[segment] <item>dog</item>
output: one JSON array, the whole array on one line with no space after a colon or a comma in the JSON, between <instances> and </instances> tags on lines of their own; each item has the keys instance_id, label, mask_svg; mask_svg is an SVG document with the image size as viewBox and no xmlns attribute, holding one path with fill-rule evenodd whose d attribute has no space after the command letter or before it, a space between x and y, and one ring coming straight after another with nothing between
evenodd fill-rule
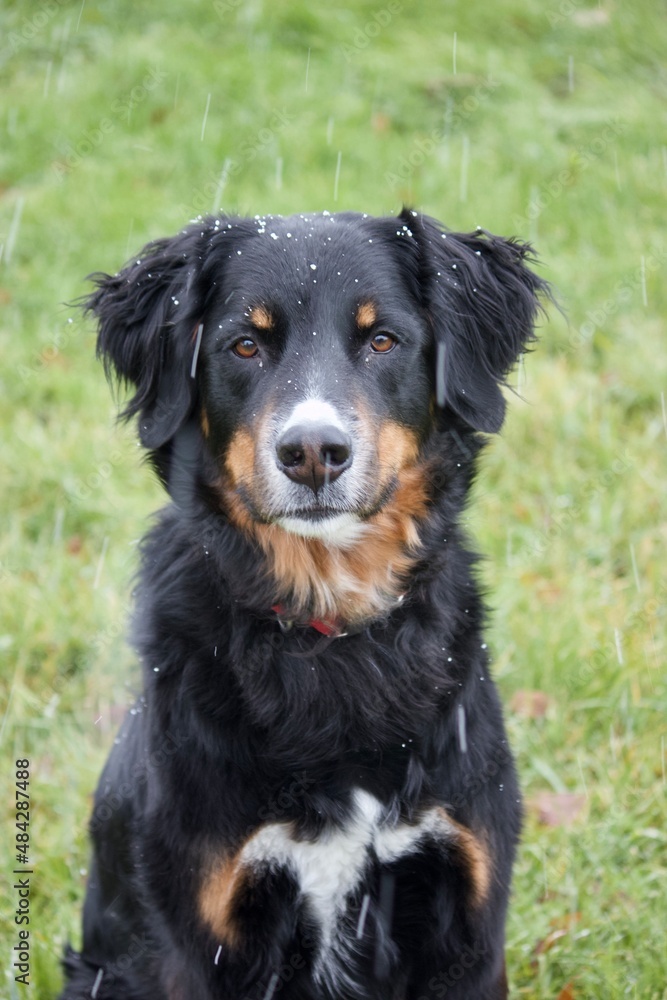
<instances>
[{"instance_id":1,"label":"dog","mask_svg":"<svg viewBox=\"0 0 667 1000\"><path fill-rule=\"evenodd\" d=\"M95 289L82 304L98 321L98 351L109 374L135 390L122 415L138 418L139 438L171 499L143 540L132 637L143 667L143 691L123 724L98 786L91 822L93 851L84 910L82 953L66 950L64 1000L498 1000L507 996L503 935L512 869L521 823L520 793L483 638L485 612L472 553L460 524L480 449L505 419L504 382L530 341L550 287L532 271L532 247L479 230L468 234L448 231L430 218L406 208L395 218L352 213L200 218L172 238L151 242L118 275L94 274Z\"/></svg>"}]
</instances>

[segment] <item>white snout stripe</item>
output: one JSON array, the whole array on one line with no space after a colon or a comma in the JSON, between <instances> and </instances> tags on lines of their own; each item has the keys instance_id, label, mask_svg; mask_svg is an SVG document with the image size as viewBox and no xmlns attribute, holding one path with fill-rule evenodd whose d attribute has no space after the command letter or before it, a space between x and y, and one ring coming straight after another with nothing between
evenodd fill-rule
<instances>
[{"instance_id":1,"label":"white snout stripe","mask_svg":"<svg viewBox=\"0 0 667 1000\"><path fill-rule=\"evenodd\" d=\"M310 398L296 405L280 431L284 432L294 425L316 424L334 426L343 431L347 430L336 408L327 401L317 398Z\"/></svg>"}]
</instances>

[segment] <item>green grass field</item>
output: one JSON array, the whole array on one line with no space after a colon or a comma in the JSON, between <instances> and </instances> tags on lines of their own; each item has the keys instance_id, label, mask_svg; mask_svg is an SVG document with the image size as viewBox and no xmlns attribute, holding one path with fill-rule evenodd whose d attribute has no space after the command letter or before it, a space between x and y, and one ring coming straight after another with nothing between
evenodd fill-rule
<instances>
[{"instance_id":1,"label":"green grass field","mask_svg":"<svg viewBox=\"0 0 667 1000\"><path fill-rule=\"evenodd\" d=\"M116 269L148 240L169 233L200 212L280 213L326 209L394 213L404 201L464 231L479 226L533 240L569 318L552 310L539 344L520 369L506 427L485 456L468 525L488 559L482 571L496 610L489 636L528 807L508 930L508 961L514 998L667 998L667 827L665 823L667 447L666 228L667 149L665 145L667 21L655 0L598 4L577 0L498 0L494 3L369 0L322 5L262 0L135 4L127 0L4 0L0 14L0 245L2 476L1 604L2 976L2 997L29 995L14 978L14 760L31 759L31 996L46 1000L59 989L59 955L67 937L77 942L88 849L85 828L96 778L139 677L123 637L138 539L162 497L142 462L130 429L114 427L115 408L94 354L94 331L66 304L84 292L87 272ZM567 824L548 814L556 793L572 793Z\"/></svg>"}]
</instances>

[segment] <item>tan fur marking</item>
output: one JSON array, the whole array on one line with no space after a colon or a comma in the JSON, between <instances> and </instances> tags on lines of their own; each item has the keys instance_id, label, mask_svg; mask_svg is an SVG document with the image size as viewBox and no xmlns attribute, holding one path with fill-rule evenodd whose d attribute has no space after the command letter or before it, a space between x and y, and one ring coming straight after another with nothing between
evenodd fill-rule
<instances>
[{"instance_id":1,"label":"tan fur marking","mask_svg":"<svg viewBox=\"0 0 667 1000\"><path fill-rule=\"evenodd\" d=\"M473 904L477 906L481 905L487 897L490 888L492 864L489 854L481 839L465 826L453 820L444 809L439 806L437 810L441 813L447 824L455 828L457 835L456 844L465 862L472 886L473 892Z\"/></svg>"},{"instance_id":2,"label":"tan fur marking","mask_svg":"<svg viewBox=\"0 0 667 1000\"><path fill-rule=\"evenodd\" d=\"M202 431L205 437L208 438L210 433L210 425L208 415L206 410L202 408L200 421L201 425Z\"/></svg>"},{"instance_id":3,"label":"tan fur marking","mask_svg":"<svg viewBox=\"0 0 667 1000\"><path fill-rule=\"evenodd\" d=\"M393 421L386 421L380 425L379 430L369 427L369 431L377 433L377 452L380 471L380 481L384 487L398 471L414 464L418 451L417 441L413 433L401 425Z\"/></svg>"},{"instance_id":4,"label":"tan fur marking","mask_svg":"<svg viewBox=\"0 0 667 1000\"><path fill-rule=\"evenodd\" d=\"M250 312L250 319L253 326L258 330L269 331L273 329L274 325L274 318L266 307L260 305L252 308Z\"/></svg>"},{"instance_id":5,"label":"tan fur marking","mask_svg":"<svg viewBox=\"0 0 667 1000\"><path fill-rule=\"evenodd\" d=\"M293 534L274 524L261 524L254 521L235 492L222 479L219 487L232 522L260 545L266 556L269 570L276 583L276 600L286 603L291 613L298 617L341 620L351 624L371 619L389 611L405 588L405 581L416 560L419 546L418 522L426 518L428 503L428 470L414 464L418 449L415 437L400 425L387 422L380 430L380 488L395 484L393 495L381 511L364 522L362 536L348 547L329 546L319 539L306 538ZM236 433L228 452L227 464L234 486L241 482L250 483L252 442L246 431Z\"/></svg>"},{"instance_id":6,"label":"tan fur marking","mask_svg":"<svg viewBox=\"0 0 667 1000\"><path fill-rule=\"evenodd\" d=\"M367 329L373 326L377 319L377 312L374 302L368 301L360 304L357 309L356 316L356 324L361 329Z\"/></svg>"},{"instance_id":7,"label":"tan fur marking","mask_svg":"<svg viewBox=\"0 0 667 1000\"><path fill-rule=\"evenodd\" d=\"M233 905L236 894L243 883L243 870L239 860L240 851L234 856L221 861L206 878L199 891L199 912L202 920L209 928L217 940L232 947L239 947L239 931L233 921Z\"/></svg>"},{"instance_id":8,"label":"tan fur marking","mask_svg":"<svg viewBox=\"0 0 667 1000\"><path fill-rule=\"evenodd\" d=\"M243 428L235 432L228 447L226 457L226 466L234 486L242 484L247 487L251 485L254 473L254 460L255 447L252 435Z\"/></svg>"}]
</instances>

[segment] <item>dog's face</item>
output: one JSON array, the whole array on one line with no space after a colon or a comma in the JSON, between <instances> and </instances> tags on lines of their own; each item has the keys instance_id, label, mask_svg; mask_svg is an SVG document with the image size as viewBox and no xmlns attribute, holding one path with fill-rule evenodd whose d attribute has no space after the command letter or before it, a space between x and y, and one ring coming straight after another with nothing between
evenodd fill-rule
<instances>
[{"instance_id":1,"label":"dog's face","mask_svg":"<svg viewBox=\"0 0 667 1000\"><path fill-rule=\"evenodd\" d=\"M366 521L383 508L393 494L401 470L414 463L432 416L433 341L428 319L410 281L410 251L400 244L410 239L406 225L372 219L320 217L257 221L255 233L240 240L231 231L224 242L229 254L221 266L213 300L206 311L198 365L203 422L210 448L220 459L228 487L253 521L277 524L290 532L340 543L352 540Z\"/></svg>"},{"instance_id":2,"label":"dog's face","mask_svg":"<svg viewBox=\"0 0 667 1000\"><path fill-rule=\"evenodd\" d=\"M499 430L505 413L501 384L531 337L542 283L523 263L530 248L483 233L445 234L433 221L406 210L397 218L376 218L351 213L247 219L205 218L174 237L151 244L116 277L97 276L98 289L87 302L100 319L98 348L108 366L137 389L125 415L139 414L140 439L163 467L173 458L186 427L200 436L226 518L271 551L276 576L291 580L281 590L306 594L326 576L320 552L302 585L292 564L302 552L279 541L285 535L345 549L375 529L376 564L376 583L364 580L363 567L337 569L339 590L352 574L359 589L397 592L398 584L386 584L387 564L400 567L400 552L415 544L416 524L429 501L423 457L425 444L435 429L450 426L462 433ZM317 607L331 607L335 602L322 594ZM380 597L369 608L384 606Z\"/></svg>"}]
</instances>

